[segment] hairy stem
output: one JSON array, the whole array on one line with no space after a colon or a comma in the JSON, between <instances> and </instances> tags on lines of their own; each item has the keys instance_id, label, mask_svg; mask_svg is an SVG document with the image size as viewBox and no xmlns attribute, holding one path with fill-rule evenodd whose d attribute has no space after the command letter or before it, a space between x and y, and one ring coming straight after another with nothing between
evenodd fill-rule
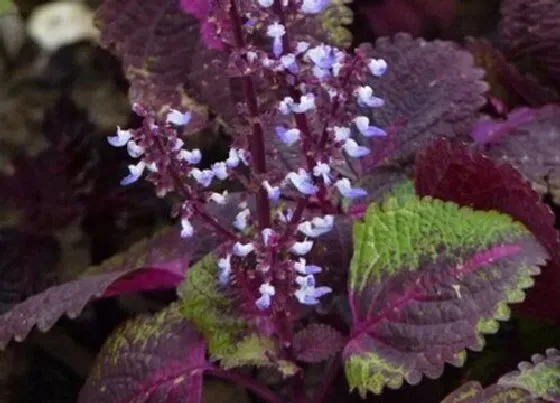
<instances>
[{"instance_id":1,"label":"hairy stem","mask_svg":"<svg viewBox=\"0 0 560 403\"><path fill-rule=\"evenodd\" d=\"M253 129L252 134L249 138L249 149L254 172L257 174L263 174L267 172L264 136L264 131L261 123L259 120L260 115L257 96L253 79L249 74L241 78L244 96L247 103L251 125ZM261 186L257 192L256 197L256 202L258 225L260 230L270 227L270 205L266 190ZM242 23L237 5L236 0L230 0L230 18L232 25L237 48L241 51L245 46L245 42L242 29Z\"/></svg>"},{"instance_id":2,"label":"hairy stem","mask_svg":"<svg viewBox=\"0 0 560 403\"><path fill-rule=\"evenodd\" d=\"M221 379L231 381L242 386L258 395L263 400L270 403L283 403L282 399L272 391L264 384L237 372L231 371L227 371L218 367L212 366L207 372Z\"/></svg>"}]
</instances>

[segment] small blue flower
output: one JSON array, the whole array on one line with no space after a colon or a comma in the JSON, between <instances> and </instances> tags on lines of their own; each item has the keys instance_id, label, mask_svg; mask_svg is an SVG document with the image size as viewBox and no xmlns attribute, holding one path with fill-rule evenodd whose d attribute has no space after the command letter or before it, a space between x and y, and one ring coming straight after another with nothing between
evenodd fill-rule
<instances>
[{"instance_id":1,"label":"small blue flower","mask_svg":"<svg viewBox=\"0 0 560 403\"><path fill-rule=\"evenodd\" d=\"M253 251L254 251L254 245L250 242L246 244L242 244L239 241L235 243L233 247L232 252L235 256L244 257L246 256Z\"/></svg>"},{"instance_id":2,"label":"small blue flower","mask_svg":"<svg viewBox=\"0 0 560 403\"><path fill-rule=\"evenodd\" d=\"M368 147L364 146L359 146L357 142L353 139L347 139L343 146L343 148L347 154L351 157L356 158L360 158L369 154L370 153L370 149Z\"/></svg>"},{"instance_id":3,"label":"small blue flower","mask_svg":"<svg viewBox=\"0 0 560 403\"><path fill-rule=\"evenodd\" d=\"M348 178L343 178L335 183L335 185L340 193L345 197L349 199L354 199L363 197L367 195L367 191L361 188L353 188Z\"/></svg>"},{"instance_id":4,"label":"small blue flower","mask_svg":"<svg viewBox=\"0 0 560 403\"><path fill-rule=\"evenodd\" d=\"M366 106L375 108L384 106L385 103L383 99L373 96L373 91L371 87L368 86L358 87L356 94L358 98L358 104L361 106Z\"/></svg>"},{"instance_id":5,"label":"small blue flower","mask_svg":"<svg viewBox=\"0 0 560 403\"><path fill-rule=\"evenodd\" d=\"M298 230L303 233L308 237L312 238L316 238L328 232L333 228L334 222L334 215L325 215L324 218L316 217L309 221L304 221L298 225Z\"/></svg>"},{"instance_id":6,"label":"small blue flower","mask_svg":"<svg viewBox=\"0 0 560 403\"><path fill-rule=\"evenodd\" d=\"M142 155L143 155L145 151L144 148L136 144L137 143L133 140L129 140L127 144L127 151L129 155L133 158L138 158Z\"/></svg>"},{"instance_id":7,"label":"small blue flower","mask_svg":"<svg viewBox=\"0 0 560 403\"><path fill-rule=\"evenodd\" d=\"M272 237L276 235L276 233L273 229L269 228L266 228L262 230L261 233L263 239L264 245L268 247L270 242L271 238Z\"/></svg>"},{"instance_id":8,"label":"small blue flower","mask_svg":"<svg viewBox=\"0 0 560 403\"><path fill-rule=\"evenodd\" d=\"M357 127L361 134L365 137L378 137L385 136L388 134L384 130L378 127L369 125L370 121L368 117L364 116L359 116L354 119L354 121Z\"/></svg>"},{"instance_id":9,"label":"small blue flower","mask_svg":"<svg viewBox=\"0 0 560 403\"><path fill-rule=\"evenodd\" d=\"M314 287L315 285L315 279L314 275L310 274L309 275L303 276L296 276L295 282L301 287Z\"/></svg>"},{"instance_id":10,"label":"small blue flower","mask_svg":"<svg viewBox=\"0 0 560 403\"><path fill-rule=\"evenodd\" d=\"M310 44L308 42L302 41L300 41L296 43L296 54L300 54L304 52L309 48Z\"/></svg>"},{"instance_id":11,"label":"small blue flower","mask_svg":"<svg viewBox=\"0 0 560 403\"><path fill-rule=\"evenodd\" d=\"M233 226L240 231L242 231L246 229L248 224L248 219L250 215L250 211L249 209L245 209L240 212L236 215L236 219L233 222Z\"/></svg>"},{"instance_id":12,"label":"small blue flower","mask_svg":"<svg viewBox=\"0 0 560 403\"><path fill-rule=\"evenodd\" d=\"M287 116L292 110L293 104L294 106L294 102L293 98L289 97L285 97L282 101L279 102L278 110L279 110L281 114Z\"/></svg>"},{"instance_id":13,"label":"small blue flower","mask_svg":"<svg viewBox=\"0 0 560 403\"><path fill-rule=\"evenodd\" d=\"M169 125L170 124L177 126L183 126L187 125L190 121L191 120L192 114L189 110L183 113L178 110L174 109L170 109L166 117L166 119L165 123Z\"/></svg>"},{"instance_id":14,"label":"small blue flower","mask_svg":"<svg viewBox=\"0 0 560 403\"><path fill-rule=\"evenodd\" d=\"M263 186L267 192L268 198L271 202L277 203L279 199L281 194L280 187L278 186L271 186L269 182L264 180L263 185Z\"/></svg>"},{"instance_id":15,"label":"small blue flower","mask_svg":"<svg viewBox=\"0 0 560 403\"><path fill-rule=\"evenodd\" d=\"M142 160L135 165L128 165L129 173L130 171L129 175L122 179L120 183L122 185L128 185L133 183L137 181L143 173L146 167L146 165Z\"/></svg>"},{"instance_id":16,"label":"small blue flower","mask_svg":"<svg viewBox=\"0 0 560 403\"><path fill-rule=\"evenodd\" d=\"M191 238L193 235L194 231L193 227L191 223L188 219L184 218L181 221L181 227L182 227L180 236L182 237L180 238Z\"/></svg>"},{"instance_id":17,"label":"small blue flower","mask_svg":"<svg viewBox=\"0 0 560 403\"><path fill-rule=\"evenodd\" d=\"M372 75L376 76L377 77L381 77L386 71L388 66L386 61L382 59L370 59L369 63L368 64L368 68Z\"/></svg>"},{"instance_id":18,"label":"small blue flower","mask_svg":"<svg viewBox=\"0 0 560 403\"><path fill-rule=\"evenodd\" d=\"M283 52L283 47L282 38L285 34L285 29L284 25L277 23L279 22L275 22L267 27L267 36L272 37L273 39L273 54L278 58Z\"/></svg>"},{"instance_id":19,"label":"small blue flower","mask_svg":"<svg viewBox=\"0 0 560 403\"><path fill-rule=\"evenodd\" d=\"M321 163L317 163L313 169L313 175L318 177L322 177L323 181L326 185L330 185L331 181L330 174L331 168L328 164L320 162Z\"/></svg>"},{"instance_id":20,"label":"small blue flower","mask_svg":"<svg viewBox=\"0 0 560 403\"><path fill-rule=\"evenodd\" d=\"M311 181L311 177L303 168L299 168L298 173L291 172L286 175L286 179L290 181L297 190L302 193L308 195L316 193L318 191L318 187L314 185Z\"/></svg>"},{"instance_id":21,"label":"small blue flower","mask_svg":"<svg viewBox=\"0 0 560 403\"><path fill-rule=\"evenodd\" d=\"M301 96L300 101L300 103L294 103L292 106L292 111L299 114L304 113L315 108L315 98L314 94L310 93Z\"/></svg>"},{"instance_id":22,"label":"small blue flower","mask_svg":"<svg viewBox=\"0 0 560 403\"><path fill-rule=\"evenodd\" d=\"M281 55L280 61L283 67L289 71L293 73L297 73L298 69L298 65L297 65L295 56L293 53L289 53L282 56Z\"/></svg>"},{"instance_id":23,"label":"small blue flower","mask_svg":"<svg viewBox=\"0 0 560 403\"><path fill-rule=\"evenodd\" d=\"M305 14L316 14L320 13L330 4L330 0L303 0L303 3L300 9L301 12Z\"/></svg>"},{"instance_id":24,"label":"small blue flower","mask_svg":"<svg viewBox=\"0 0 560 403\"><path fill-rule=\"evenodd\" d=\"M202 158L200 149L196 148L191 151L183 150L181 150L178 157L185 161L189 164L192 165L196 165L200 163L201 159Z\"/></svg>"},{"instance_id":25,"label":"small blue flower","mask_svg":"<svg viewBox=\"0 0 560 403\"><path fill-rule=\"evenodd\" d=\"M200 184L204 187L208 187L211 183L213 179L214 175L214 172L210 170L201 170L197 168L193 168L190 173L190 177L191 176Z\"/></svg>"},{"instance_id":26,"label":"small blue flower","mask_svg":"<svg viewBox=\"0 0 560 403\"><path fill-rule=\"evenodd\" d=\"M291 146L299 140L301 136L301 131L296 128L287 129L281 126L277 126L275 129L277 135L283 143L287 145L287 146Z\"/></svg>"},{"instance_id":27,"label":"small blue flower","mask_svg":"<svg viewBox=\"0 0 560 403\"><path fill-rule=\"evenodd\" d=\"M228 196L228 192L227 190L220 193L212 192L209 198L209 200L210 200L218 204L219 204L223 205L227 203Z\"/></svg>"},{"instance_id":28,"label":"small blue flower","mask_svg":"<svg viewBox=\"0 0 560 403\"><path fill-rule=\"evenodd\" d=\"M275 287L271 285L267 282L268 283L263 283L259 288L259 293L262 295L256 300L256 305L259 309L263 310L269 307L271 302L271 297L275 295Z\"/></svg>"},{"instance_id":29,"label":"small blue flower","mask_svg":"<svg viewBox=\"0 0 560 403\"><path fill-rule=\"evenodd\" d=\"M224 258L219 259L218 263L219 273L218 277L220 285L225 286L229 281L229 280L231 273L231 255L229 254Z\"/></svg>"},{"instance_id":30,"label":"small blue flower","mask_svg":"<svg viewBox=\"0 0 560 403\"><path fill-rule=\"evenodd\" d=\"M294 267L296 271L300 274L305 275L313 275L321 273L322 269L318 266L314 265L306 265L306 261L304 258L300 258L298 262L294 262Z\"/></svg>"},{"instance_id":31,"label":"small blue flower","mask_svg":"<svg viewBox=\"0 0 560 403\"><path fill-rule=\"evenodd\" d=\"M334 140L337 142L341 142L345 141L350 138L351 130L347 127L343 127L335 126L333 127L334 133Z\"/></svg>"},{"instance_id":32,"label":"small blue flower","mask_svg":"<svg viewBox=\"0 0 560 403\"><path fill-rule=\"evenodd\" d=\"M115 136L111 136L107 137L107 140L110 145L114 147L121 147L127 144L130 139L131 139L132 135L132 134L131 130L122 130L118 125L117 128L117 132Z\"/></svg>"},{"instance_id":33,"label":"small blue flower","mask_svg":"<svg viewBox=\"0 0 560 403\"><path fill-rule=\"evenodd\" d=\"M313 248L314 242L310 240L304 240L306 241L295 242L290 249L293 253L299 256L303 256L305 255Z\"/></svg>"},{"instance_id":34,"label":"small blue flower","mask_svg":"<svg viewBox=\"0 0 560 403\"><path fill-rule=\"evenodd\" d=\"M228 175L228 170L227 166L225 162L219 162L212 164L211 169L213 173L218 179L223 180L227 178L229 174Z\"/></svg>"},{"instance_id":35,"label":"small blue flower","mask_svg":"<svg viewBox=\"0 0 560 403\"><path fill-rule=\"evenodd\" d=\"M302 287L297 290L294 294L297 299L301 304L308 305L315 305L319 303L319 298L333 291L330 287L317 287L319 288L311 287Z\"/></svg>"}]
</instances>

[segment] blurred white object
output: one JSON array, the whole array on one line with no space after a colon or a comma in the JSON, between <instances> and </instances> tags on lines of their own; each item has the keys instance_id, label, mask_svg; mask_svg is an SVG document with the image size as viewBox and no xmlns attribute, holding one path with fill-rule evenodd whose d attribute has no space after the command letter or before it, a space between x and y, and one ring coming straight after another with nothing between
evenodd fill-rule
<instances>
[{"instance_id":1,"label":"blurred white object","mask_svg":"<svg viewBox=\"0 0 560 403\"><path fill-rule=\"evenodd\" d=\"M65 45L85 40L96 40L98 32L93 23L93 11L84 4L79 2L61 1L39 6L34 10L27 23L27 31L30 37L40 45L45 51L54 51Z\"/></svg>"}]
</instances>

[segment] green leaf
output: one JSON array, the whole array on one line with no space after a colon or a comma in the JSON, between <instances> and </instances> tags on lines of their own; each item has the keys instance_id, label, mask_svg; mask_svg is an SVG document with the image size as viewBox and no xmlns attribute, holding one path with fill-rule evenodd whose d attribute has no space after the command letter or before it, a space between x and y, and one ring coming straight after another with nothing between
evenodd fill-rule
<instances>
[{"instance_id":1,"label":"green leaf","mask_svg":"<svg viewBox=\"0 0 560 403\"><path fill-rule=\"evenodd\" d=\"M181 313L190 319L204 336L207 342L211 359L220 361L223 368L228 369L249 365L253 366L275 368L285 376L293 375L297 369L293 364L278 359L279 350L276 340L271 337L257 336L251 332L248 323L239 317L231 296L224 293L217 282L218 272L217 259L214 254L209 254L190 269L184 281L178 289L178 294L181 299Z\"/></svg>"},{"instance_id":2,"label":"green leaf","mask_svg":"<svg viewBox=\"0 0 560 403\"><path fill-rule=\"evenodd\" d=\"M395 389L401 387L405 380L412 384L418 383L424 375L432 379L440 377L446 362L461 367L466 357L466 349L480 351L484 345L483 333L496 333L499 321L509 320L510 312L508 304L524 301L524 289L533 285L533 276L539 273L538 265L544 264L548 256L545 250L522 224L514 221L506 214L478 211L427 197L421 200L414 194L413 186L409 183L398 187L383 203L370 205L363 221L355 222L353 230L354 253L350 267L349 286L353 320L352 336L343 353L347 378L352 389L357 388L363 397L369 391L379 394L385 386Z\"/></svg>"},{"instance_id":3,"label":"green leaf","mask_svg":"<svg viewBox=\"0 0 560 403\"><path fill-rule=\"evenodd\" d=\"M202 392L202 374L210 365L205 359L205 343L201 336L181 313L176 303L154 315L141 315L127 322L116 330L109 338L100 352L97 363L80 394L79 403L127 403L131 402L144 403L170 401L179 401L187 403L200 403Z\"/></svg>"}]
</instances>

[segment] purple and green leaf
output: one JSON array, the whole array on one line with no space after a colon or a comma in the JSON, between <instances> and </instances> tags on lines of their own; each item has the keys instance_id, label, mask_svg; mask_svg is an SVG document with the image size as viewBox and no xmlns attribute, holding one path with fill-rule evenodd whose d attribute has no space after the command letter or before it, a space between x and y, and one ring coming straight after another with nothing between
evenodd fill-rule
<instances>
[{"instance_id":1,"label":"purple and green leaf","mask_svg":"<svg viewBox=\"0 0 560 403\"><path fill-rule=\"evenodd\" d=\"M335 329L328 325L322 324L310 324L298 332L294 336L294 344L293 348L297 360L310 363L316 363L326 360L343 349L345 339L343 335Z\"/></svg>"},{"instance_id":2,"label":"purple and green leaf","mask_svg":"<svg viewBox=\"0 0 560 403\"><path fill-rule=\"evenodd\" d=\"M539 273L539 265L546 263L547 252L524 226L503 213L478 211L428 197L421 200L415 195L412 183L401 186L381 204L371 204L363 220L355 222L353 232L354 248L348 288L353 320L352 335L343 352L347 377L351 388L357 388L363 397L368 391L379 393L386 387L400 388L405 380L414 385L425 376L432 379L440 377L446 362L461 367L466 357L466 349L481 350L484 344L483 333L495 333L498 329L498 321L508 320L510 313L508 303L520 303L525 299L524 289L533 286L533 276Z\"/></svg>"},{"instance_id":3,"label":"purple and green leaf","mask_svg":"<svg viewBox=\"0 0 560 403\"><path fill-rule=\"evenodd\" d=\"M557 402L560 398L560 352L555 349L548 349L544 355L538 354L532 356L532 363L524 362L518 365L519 370L508 373L501 377L497 383L485 389L477 382L468 382L445 398L441 403L462 403L507 402L525 402L529 403L540 402Z\"/></svg>"},{"instance_id":4,"label":"purple and green leaf","mask_svg":"<svg viewBox=\"0 0 560 403\"><path fill-rule=\"evenodd\" d=\"M160 313L150 316L140 316L118 328L107 340L98 357L97 362L79 396L78 403L137 403L174 402L199 403L202 398L202 390L203 372L209 365L205 358L205 343L202 337L180 313L177 305L172 305Z\"/></svg>"}]
</instances>

